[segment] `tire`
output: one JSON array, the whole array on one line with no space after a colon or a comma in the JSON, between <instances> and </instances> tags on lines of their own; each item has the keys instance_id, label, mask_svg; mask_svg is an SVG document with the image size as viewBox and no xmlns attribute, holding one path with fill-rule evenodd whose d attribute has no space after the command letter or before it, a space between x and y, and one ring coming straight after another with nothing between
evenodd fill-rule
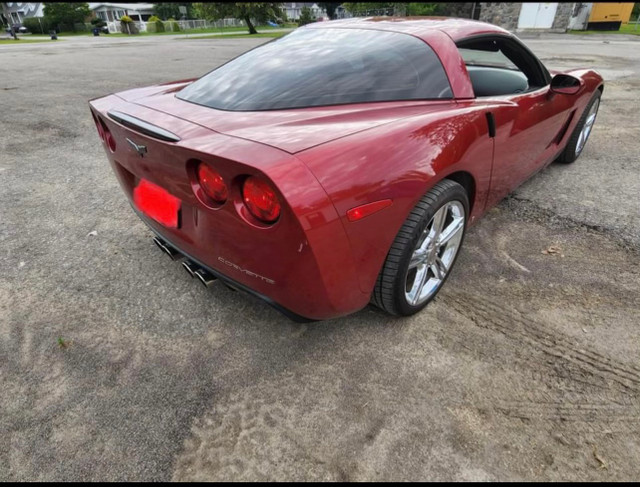
<instances>
[{"instance_id":1,"label":"tire","mask_svg":"<svg viewBox=\"0 0 640 487\"><path fill-rule=\"evenodd\" d=\"M463 242L469 214L469 203L467 193L461 185L453 181L445 179L436 184L431 190L426 193L411 211L392 244L376 282L371 299L372 303L388 313L398 316L408 316L419 312L436 296L453 268ZM441 238L445 238L446 232L436 232L434 215L442 219L442 214L446 214L440 229L445 230L461 227L451 239L440 248L433 244ZM423 287L411 295L416 286L421 272L424 272ZM423 291L430 293L416 301ZM424 262L416 266L415 262L423 258ZM448 262L448 265L439 266L438 263ZM439 279L435 272L445 276ZM424 243L417 249L418 245L422 240ZM457 244L454 252L452 244ZM458 221L463 214L463 221ZM437 263L431 264L431 259ZM411 286L411 292L406 288Z\"/></svg>"},{"instance_id":2,"label":"tire","mask_svg":"<svg viewBox=\"0 0 640 487\"><path fill-rule=\"evenodd\" d=\"M570 137L564 150L557 159L557 161L565 164L572 163L580 156L585 146L596 118L600 102L601 96L600 90L596 90L596 92L591 100L584 110L583 114ZM579 148L580 137L589 117L591 109L593 108L596 103L594 117L585 139Z\"/></svg>"}]
</instances>

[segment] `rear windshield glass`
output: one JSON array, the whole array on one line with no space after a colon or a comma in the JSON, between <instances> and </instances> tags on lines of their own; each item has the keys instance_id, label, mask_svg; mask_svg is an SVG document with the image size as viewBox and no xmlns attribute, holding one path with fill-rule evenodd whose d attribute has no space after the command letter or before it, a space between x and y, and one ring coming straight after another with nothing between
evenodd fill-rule
<instances>
[{"instance_id":1,"label":"rear windshield glass","mask_svg":"<svg viewBox=\"0 0 640 487\"><path fill-rule=\"evenodd\" d=\"M446 74L439 60L431 48L421 40L406 34L370 30L303 28L277 40L247 52L216 69L181 90L177 96L184 100L218 109L244 111L296 108L338 104L383 101L450 98L452 94Z\"/></svg>"}]
</instances>

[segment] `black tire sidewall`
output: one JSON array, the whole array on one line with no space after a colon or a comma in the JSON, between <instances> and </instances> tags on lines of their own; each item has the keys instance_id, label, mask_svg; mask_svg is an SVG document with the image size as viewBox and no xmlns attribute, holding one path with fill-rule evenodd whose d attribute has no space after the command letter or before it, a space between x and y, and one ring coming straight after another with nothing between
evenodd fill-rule
<instances>
[{"instance_id":1,"label":"black tire sidewall","mask_svg":"<svg viewBox=\"0 0 640 487\"><path fill-rule=\"evenodd\" d=\"M585 141L582 148L578 154L576 154L576 149L580 133L584 127L589 112L595 102L601 99L601 92L598 89L587 105L579 122L573 132L561 157L559 158L560 162L571 163L578 159L584 150L588 141ZM597 119L597 112L596 114L596 121Z\"/></svg>"}]
</instances>

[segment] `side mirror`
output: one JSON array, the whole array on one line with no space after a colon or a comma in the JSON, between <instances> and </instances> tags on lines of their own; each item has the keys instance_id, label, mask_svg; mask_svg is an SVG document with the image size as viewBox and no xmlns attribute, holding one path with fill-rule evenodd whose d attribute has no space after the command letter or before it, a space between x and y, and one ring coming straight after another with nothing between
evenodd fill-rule
<instances>
[{"instance_id":1,"label":"side mirror","mask_svg":"<svg viewBox=\"0 0 640 487\"><path fill-rule=\"evenodd\" d=\"M570 75L564 74L557 74L552 78L550 88L552 92L560 94L571 95L576 94L580 90L582 83L580 79Z\"/></svg>"}]
</instances>

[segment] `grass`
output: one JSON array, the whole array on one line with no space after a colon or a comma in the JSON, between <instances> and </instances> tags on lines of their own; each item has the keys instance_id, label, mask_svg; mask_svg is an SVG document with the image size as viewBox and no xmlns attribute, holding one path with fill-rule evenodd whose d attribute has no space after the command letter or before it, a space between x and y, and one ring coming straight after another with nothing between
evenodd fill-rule
<instances>
[{"instance_id":1,"label":"grass","mask_svg":"<svg viewBox=\"0 0 640 487\"><path fill-rule=\"evenodd\" d=\"M226 27L212 28L201 28L177 31L153 32L142 32L137 34L133 34L134 37L141 36L172 35L198 34L205 33L240 32L238 33L248 32L247 26L224 26ZM58 37L61 38L72 36L93 36L92 32L78 31L80 32L64 32L58 33ZM267 25L255 27L260 31L267 31L282 28L294 28L298 25L289 23L281 27L274 27ZM101 33L100 36L113 37L129 37L129 34L117 33L107 34ZM43 37L43 35L36 32L33 36ZM49 37L46 33L44 36Z\"/></svg>"},{"instance_id":2,"label":"grass","mask_svg":"<svg viewBox=\"0 0 640 487\"><path fill-rule=\"evenodd\" d=\"M55 42L48 39L43 38L35 39L26 39L23 37L19 37L19 40L17 41L13 39L0 39L0 45L18 45L34 43L43 42Z\"/></svg>"},{"instance_id":3,"label":"grass","mask_svg":"<svg viewBox=\"0 0 640 487\"><path fill-rule=\"evenodd\" d=\"M193 37L183 37L178 39L217 39L240 38L278 38L284 36L290 32L265 32L251 35L247 33L248 34L236 34L220 35L216 35Z\"/></svg>"},{"instance_id":4,"label":"grass","mask_svg":"<svg viewBox=\"0 0 640 487\"><path fill-rule=\"evenodd\" d=\"M595 34L617 34L636 35L640 35L640 25L627 23L629 24L623 24L618 31L598 30L590 30L586 31L576 30L569 31L570 34L577 34L579 35L584 34L588 35Z\"/></svg>"}]
</instances>

